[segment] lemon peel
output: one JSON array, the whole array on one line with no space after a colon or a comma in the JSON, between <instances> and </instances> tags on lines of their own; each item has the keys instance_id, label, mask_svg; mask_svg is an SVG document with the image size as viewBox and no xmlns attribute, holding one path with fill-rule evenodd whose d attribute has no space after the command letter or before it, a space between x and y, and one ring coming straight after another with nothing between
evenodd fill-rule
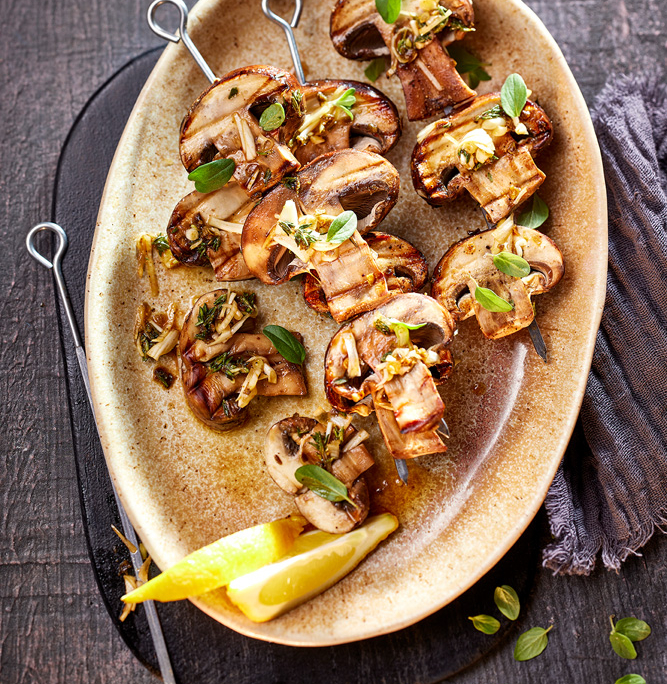
<instances>
[{"instance_id":1,"label":"lemon peel","mask_svg":"<svg viewBox=\"0 0 667 684\"><path fill-rule=\"evenodd\" d=\"M258 525L229 535L188 555L160 574L122 597L125 603L140 603L146 600L154 600L163 602L183 599L199 595L226 585L236 578L252 572L285 556L290 550L305 524L305 520L297 515L293 517Z\"/></svg>"}]
</instances>

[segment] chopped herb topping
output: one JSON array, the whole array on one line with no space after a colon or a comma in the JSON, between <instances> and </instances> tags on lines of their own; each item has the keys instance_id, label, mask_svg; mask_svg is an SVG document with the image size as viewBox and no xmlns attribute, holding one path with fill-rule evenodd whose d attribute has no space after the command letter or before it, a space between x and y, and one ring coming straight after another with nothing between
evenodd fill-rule
<instances>
[{"instance_id":1,"label":"chopped herb topping","mask_svg":"<svg viewBox=\"0 0 667 684\"><path fill-rule=\"evenodd\" d=\"M224 352L212 360L209 364L209 370L212 372L222 372L225 376L231 380L235 379L237 375L242 373L246 374L250 371L242 357L233 355L229 352Z\"/></svg>"},{"instance_id":2,"label":"chopped herb topping","mask_svg":"<svg viewBox=\"0 0 667 684\"><path fill-rule=\"evenodd\" d=\"M156 367L153 372L153 376L154 380L160 383L166 389L170 389L173 384L174 380L174 376L166 369L162 367Z\"/></svg>"},{"instance_id":3,"label":"chopped herb topping","mask_svg":"<svg viewBox=\"0 0 667 684\"><path fill-rule=\"evenodd\" d=\"M206 340L211 335L213 326L222 306L227 302L227 294L223 292L215 301L212 307L209 308L207 304L202 304L199 308L196 326L201 330L195 336L196 339Z\"/></svg>"},{"instance_id":4,"label":"chopped herb topping","mask_svg":"<svg viewBox=\"0 0 667 684\"><path fill-rule=\"evenodd\" d=\"M228 99L231 99L235 97L238 93L238 88L236 87L232 87L230 90L228 97Z\"/></svg>"},{"instance_id":5,"label":"chopped herb topping","mask_svg":"<svg viewBox=\"0 0 667 684\"><path fill-rule=\"evenodd\" d=\"M480 122L478 121L492 119L500 117L505 117L505 113L500 104L496 105L479 116L475 118L475 122Z\"/></svg>"},{"instance_id":6,"label":"chopped herb topping","mask_svg":"<svg viewBox=\"0 0 667 684\"><path fill-rule=\"evenodd\" d=\"M256 299L256 295L253 293L245 292L237 296L236 301L238 307L242 312L247 314L251 316L256 315L257 311Z\"/></svg>"},{"instance_id":7,"label":"chopped herb topping","mask_svg":"<svg viewBox=\"0 0 667 684\"><path fill-rule=\"evenodd\" d=\"M153 245L156 249L161 256L165 251L169 249L169 245L168 240L166 235L160 234L153 239Z\"/></svg>"},{"instance_id":8,"label":"chopped herb topping","mask_svg":"<svg viewBox=\"0 0 667 684\"><path fill-rule=\"evenodd\" d=\"M272 173L271 169L267 168L265 171L263 180L265 185L267 183L268 183L272 175Z\"/></svg>"},{"instance_id":9,"label":"chopped herb topping","mask_svg":"<svg viewBox=\"0 0 667 684\"><path fill-rule=\"evenodd\" d=\"M282 180L282 184L287 188L298 192L300 188L300 181L298 177L294 176L285 176Z\"/></svg>"},{"instance_id":10,"label":"chopped herb topping","mask_svg":"<svg viewBox=\"0 0 667 684\"><path fill-rule=\"evenodd\" d=\"M298 90L293 90L291 98L291 103L292 107L297 115L301 116L304 112L303 111L303 103L302 105L303 94Z\"/></svg>"},{"instance_id":11,"label":"chopped herb topping","mask_svg":"<svg viewBox=\"0 0 667 684\"><path fill-rule=\"evenodd\" d=\"M312 441L309 442L316 450L318 453L322 464L326 464L327 460L327 449L329 442L329 437L326 433L317 431L312 433Z\"/></svg>"}]
</instances>

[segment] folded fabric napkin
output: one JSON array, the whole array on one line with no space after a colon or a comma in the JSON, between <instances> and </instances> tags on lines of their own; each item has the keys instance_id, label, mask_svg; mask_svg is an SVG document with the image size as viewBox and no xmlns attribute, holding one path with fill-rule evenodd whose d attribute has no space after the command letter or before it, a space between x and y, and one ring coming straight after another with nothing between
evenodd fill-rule
<instances>
[{"instance_id":1,"label":"folded fabric napkin","mask_svg":"<svg viewBox=\"0 0 667 684\"><path fill-rule=\"evenodd\" d=\"M658 526L667 523L667 84L643 78L615 77L605 87L595 103L592 114L601 149L608 192L609 216L609 265L606 302L580 419L591 451L583 454L569 450L547 496L546 507L554 540L544 551L543 564L559 573L587 575L593 570L599 551L607 569L618 569L623 561L646 543Z\"/></svg>"}]
</instances>

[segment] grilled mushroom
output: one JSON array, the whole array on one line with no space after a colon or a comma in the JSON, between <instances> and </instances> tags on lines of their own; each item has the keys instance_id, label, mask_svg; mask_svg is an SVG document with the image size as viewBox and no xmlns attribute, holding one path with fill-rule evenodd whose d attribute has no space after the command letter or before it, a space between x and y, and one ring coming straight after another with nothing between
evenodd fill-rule
<instances>
[{"instance_id":1,"label":"grilled mushroom","mask_svg":"<svg viewBox=\"0 0 667 684\"><path fill-rule=\"evenodd\" d=\"M531 101L527 102L517 122L507 116L502 109L500 92L479 97L466 109L429 125L420 132L412 157L412 174L414 187L430 204L441 205L460 196L465 188L481 205L492 223L496 223L510 214L516 207L530 198L545 179L545 175L535 164L533 157L550 143L553 134L551 122L542 108Z\"/></svg>"},{"instance_id":2,"label":"grilled mushroom","mask_svg":"<svg viewBox=\"0 0 667 684\"><path fill-rule=\"evenodd\" d=\"M300 170L292 183L279 186L268 193L249 215L243 227L242 248L247 266L252 273L267 284L280 284L301 273L312 271L316 273L324 290L331 314L338 322L375 307L389 296L387 284L373 254L361 236L379 223L393 206L398 196L399 176L395 168L383 158L373 153L354 150L344 150L321 156ZM352 210L358 218L357 229L352 236L341 243L327 241L325 234L333 219L345 210Z\"/></svg>"},{"instance_id":3,"label":"grilled mushroom","mask_svg":"<svg viewBox=\"0 0 667 684\"><path fill-rule=\"evenodd\" d=\"M401 124L399 114L391 100L371 86L355 81L323 80L309 83L294 92L290 103L295 115L280 129L281 141L288 145L301 164L306 164L322 154L337 150L350 148L375 152L384 155L395 145L401 134ZM350 107L341 107L336 104L352 90L352 103Z\"/></svg>"},{"instance_id":4,"label":"grilled mushroom","mask_svg":"<svg viewBox=\"0 0 667 684\"><path fill-rule=\"evenodd\" d=\"M249 332L254 328L254 318L257 314L254 295L247 293L235 293L228 290L215 290L200 297L186 318L179 339L179 348L181 360L181 375L188 404L196 416L209 426L219 430L228 430L241 425L248 417L247 405L255 395L266 396L305 395L307 391L301 367L285 360L264 335ZM299 339L299 333L292 333Z\"/></svg>"},{"instance_id":5,"label":"grilled mushroom","mask_svg":"<svg viewBox=\"0 0 667 684\"><path fill-rule=\"evenodd\" d=\"M475 315L483 333L488 339L496 339L510 334L530 325L534 318L534 312L530 297L549 291L560 281L564 271L563 256L553 241L540 232L516 225L510 217L496 228L463 240L453 245L443 257L435 269L432 296L446 308L457 322ZM493 261L493 256L501 252L510 252L520 256L527 261L531 269L530 274L521 278L512 277L498 270ZM515 308L509 312L491 312L482 307L474 296L476 286L488 288L503 299L512 303Z\"/></svg>"},{"instance_id":6,"label":"grilled mushroom","mask_svg":"<svg viewBox=\"0 0 667 684\"><path fill-rule=\"evenodd\" d=\"M447 348L454 332L454 324L450 314L431 298L421 294L411 293L395 296L374 311L367 313L344 325L332 338L325 356L325 390L330 403L340 411L369 415L369 398L378 413L378 420L388 448L395 458L408 458L446 450L436 431L444 412L444 405L436 388L451 372L451 355ZM401 328L401 323L417 329Z\"/></svg>"},{"instance_id":7,"label":"grilled mushroom","mask_svg":"<svg viewBox=\"0 0 667 684\"><path fill-rule=\"evenodd\" d=\"M445 107L458 104L474 97L476 93L466 85L456 70L454 61L446 51L445 46L463 37L465 32L473 30L474 16L471 0L421 0L405 4L398 20L393 24L386 24L376 9L374 0L338 0L331 16L330 33L337 52L350 59L367 59L389 54L392 62L390 73L397 72L404 90L409 120L420 120L442 111Z\"/></svg>"},{"instance_id":8,"label":"grilled mushroom","mask_svg":"<svg viewBox=\"0 0 667 684\"><path fill-rule=\"evenodd\" d=\"M422 253L405 240L382 232L374 231L364 235L364 239L370 250L377 255L376 260L377 266L384 276L390 293L403 293L419 291L425 283L428 273L428 268L426 260ZM318 280L312 274L307 274L304 279L304 298L309 307L320 313L325 314L329 312L326 296Z\"/></svg>"},{"instance_id":9,"label":"grilled mushroom","mask_svg":"<svg viewBox=\"0 0 667 684\"><path fill-rule=\"evenodd\" d=\"M240 251L242 226L245 218L255 203L237 183L231 183L212 193L204 194L195 191L189 194L178 203L172 214L167 230L170 248L175 258L186 265L197 266L209 263L213 266L217 281L232 281L252 278L253 276L247 268Z\"/></svg>"},{"instance_id":10,"label":"grilled mushroom","mask_svg":"<svg viewBox=\"0 0 667 684\"><path fill-rule=\"evenodd\" d=\"M296 496L295 502L300 511L313 525L326 532L339 533L347 532L361 524L368 514L369 506L369 494L363 473L375 463L362 440L368 433L361 434L342 417L335 418L340 425L331 423L324 425L315 420L296 415L279 421L270 428L265 443L265 459L269 473L276 483L285 491ZM295 477L296 469L307 464L318 465L327 469L347 487L349 497L355 505L344 502L331 502L303 486Z\"/></svg>"},{"instance_id":11,"label":"grilled mushroom","mask_svg":"<svg viewBox=\"0 0 667 684\"><path fill-rule=\"evenodd\" d=\"M299 164L287 146L280 143L278 129L271 131L263 130L259 122L262 112L272 104L284 105L285 99L290 100L291 90L298 85L293 76L286 72L271 66L251 66L235 70L218 80L197 99L186 116L181 127L180 150L182 162L189 173L202 164L223 158L233 159L236 165L233 178L248 193L262 192L276 184L282 177L298 168Z\"/></svg>"}]
</instances>

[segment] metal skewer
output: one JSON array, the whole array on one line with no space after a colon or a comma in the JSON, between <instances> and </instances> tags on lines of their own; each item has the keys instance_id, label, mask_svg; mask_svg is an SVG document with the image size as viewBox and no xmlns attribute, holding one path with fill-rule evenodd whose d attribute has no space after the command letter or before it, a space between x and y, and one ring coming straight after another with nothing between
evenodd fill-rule
<instances>
[{"instance_id":1,"label":"metal skewer","mask_svg":"<svg viewBox=\"0 0 667 684\"><path fill-rule=\"evenodd\" d=\"M262 0L261 8L263 12L268 19L282 27L285 32L295 72L295 75L300 85L305 85L305 79L301 61L293 30L298 26L302 9L302 0L295 0L295 8L291 19L289 22L272 11L269 6L270 0Z\"/></svg>"},{"instance_id":2,"label":"metal skewer","mask_svg":"<svg viewBox=\"0 0 667 684\"><path fill-rule=\"evenodd\" d=\"M55 223L45 222L36 225L30 230L26 238L26 246L31 256L43 266L52 271L60 298L65 311L75 348L77 360L86 391L91 410L94 417L94 409L91 395L85 350L81 340L61 269L62 260L68 246L68 239L65 230ZM153 601L144 601L146 614L161 674L165 684L176 684L165 640L155 606ZM137 549L135 553L130 554L135 573L138 574L143 562L139 547L139 541L119 498L112 479L111 481L112 489L119 513L123 534ZM48 231L55 234L58 241L53 261L50 261L39 252L35 245L35 236L42 231Z\"/></svg>"},{"instance_id":3,"label":"metal skewer","mask_svg":"<svg viewBox=\"0 0 667 684\"><path fill-rule=\"evenodd\" d=\"M397 472L399 477L403 483L403 484L407 484L409 475L408 467L406 461L402 459L394 459Z\"/></svg>"}]
</instances>

